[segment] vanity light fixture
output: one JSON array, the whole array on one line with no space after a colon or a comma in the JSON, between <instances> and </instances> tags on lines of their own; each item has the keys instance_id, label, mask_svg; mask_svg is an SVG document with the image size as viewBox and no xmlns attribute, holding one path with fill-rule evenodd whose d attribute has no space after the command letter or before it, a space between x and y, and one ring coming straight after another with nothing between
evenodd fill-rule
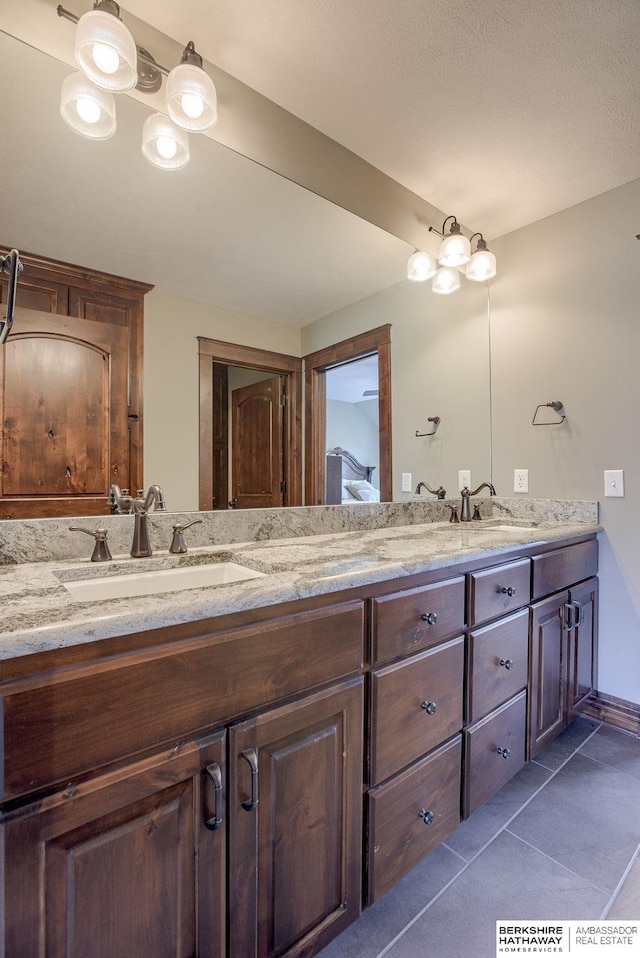
<instances>
[{"instance_id":1,"label":"vanity light fixture","mask_svg":"<svg viewBox=\"0 0 640 958\"><path fill-rule=\"evenodd\" d=\"M497 272L496 265L496 257L487 247L487 245L481 233L474 233L470 240L472 244L475 237L479 237L475 250L471 255L465 274L468 279L475 282L485 282L495 277Z\"/></svg>"},{"instance_id":2,"label":"vanity light fixture","mask_svg":"<svg viewBox=\"0 0 640 958\"><path fill-rule=\"evenodd\" d=\"M407 262L407 278L413 281L420 282L425 281L431 278L435 275L437 268L437 264L434 256L427 252L416 249Z\"/></svg>"},{"instance_id":3,"label":"vanity light fixture","mask_svg":"<svg viewBox=\"0 0 640 958\"><path fill-rule=\"evenodd\" d=\"M76 24L75 59L82 72L68 77L63 86L60 111L64 121L76 132L92 139L106 139L116 132L115 104L111 92L127 92L134 87L142 93L155 93L161 88L162 76L166 77L166 108L168 116L156 112L143 123L142 154L156 167L167 170L180 170L188 163L190 155L187 131L203 132L217 123L217 98L214 83L204 70L202 57L196 52L194 42L190 40L182 54L181 62L171 71L157 63L148 51L139 46L120 18L120 6L113 0L95 0L93 9L79 17L58 5L56 14Z\"/></svg>"},{"instance_id":4,"label":"vanity light fixture","mask_svg":"<svg viewBox=\"0 0 640 958\"><path fill-rule=\"evenodd\" d=\"M460 226L455 216L448 216L443 223L442 232L443 237L438 256L438 262L445 267L459 267L464 265L470 260L471 252L469 239L462 234ZM448 234L444 235L448 220L452 220Z\"/></svg>"},{"instance_id":5,"label":"vanity light fixture","mask_svg":"<svg viewBox=\"0 0 640 958\"><path fill-rule=\"evenodd\" d=\"M432 282L432 292L446 295L457 291L460 287L460 274L455 268L449 267L440 267L437 271Z\"/></svg>"}]
</instances>

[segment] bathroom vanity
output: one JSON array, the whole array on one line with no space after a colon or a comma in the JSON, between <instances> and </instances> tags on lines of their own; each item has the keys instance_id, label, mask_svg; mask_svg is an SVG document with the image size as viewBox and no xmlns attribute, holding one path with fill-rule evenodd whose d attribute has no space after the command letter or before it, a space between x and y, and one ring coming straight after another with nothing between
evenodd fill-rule
<instances>
[{"instance_id":1,"label":"bathroom vanity","mask_svg":"<svg viewBox=\"0 0 640 958\"><path fill-rule=\"evenodd\" d=\"M487 522L451 526L439 523L195 550L175 562L228 559L265 573L262 578L152 597L81 604L70 599L60 578L61 562L3 568L0 585L10 595L15 641L6 632L1 684L3 733L4 947L7 958L91 956L253 958L315 955L492 795L573 718L593 690L597 595L597 524L550 522L536 528ZM38 598L52 610L30 654L20 654L20 603L24 601L25 624L34 613L25 590L38 582ZM89 563L75 564L69 574L94 575Z\"/></svg>"}]
</instances>

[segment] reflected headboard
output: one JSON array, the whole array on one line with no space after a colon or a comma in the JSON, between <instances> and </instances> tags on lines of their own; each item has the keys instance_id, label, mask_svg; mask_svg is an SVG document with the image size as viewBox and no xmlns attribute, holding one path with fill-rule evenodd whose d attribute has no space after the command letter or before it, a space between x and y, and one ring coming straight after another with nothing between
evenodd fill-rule
<instances>
[{"instance_id":1,"label":"reflected headboard","mask_svg":"<svg viewBox=\"0 0 640 958\"><path fill-rule=\"evenodd\" d=\"M366 480L370 483L375 466L366 466L359 462L352 453L340 447L336 447L326 452L325 504L341 504L343 500L343 480L348 479ZM351 498L352 502L357 500Z\"/></svg>"}]
</instances>

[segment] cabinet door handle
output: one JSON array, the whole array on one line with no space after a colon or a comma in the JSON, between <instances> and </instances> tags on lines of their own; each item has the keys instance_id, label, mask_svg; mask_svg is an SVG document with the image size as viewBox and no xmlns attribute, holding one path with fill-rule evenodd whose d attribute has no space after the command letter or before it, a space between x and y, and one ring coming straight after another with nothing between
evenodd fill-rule
<instances>
[{"instance_id":1,"label":"cabinet door handle","mask_svg":"<svg viewBox=\"0 0 640 958\"><path fill-rule=\"evenodd\" d=\"M251 811L258 803L258 758L255 749L250 748L245 750L241 753L242 757L246 760L250 767L251 771L251 791L250 798L242 803L242 807L247 811Z\"/></svg>"},{"instance_id":2,"label":"cabinet door handle","mask_svg":"<svg viewBox=\"0 0 640 958\"><path fill-rule=\"evenodd\" d=\"M435 817L433 812L429 810L421 809L418 814L420 819L421 818L426 825L431 825L433 822Z\"/></svg>"},{"instance_id":3,"label":"cabinet door handle","mask_svg":"<svg viewBox=\"0 0 640 958\"><path fill-rule=\"evenodd\" d=\"M501 593L511 597L515 596L516 592L516 591L515 587L502 587L500 591L501 591Z\"/></svg>"},{"instance_id":4,"label":"cabinet door handle","mask_svg":"<svg viewBox=\"0 0 640 958\"><path fill-rule=\"evenodd\" d=\"M507 670L511 670L513 667L513 661L510 659L500 659L499 665L507 669Z\"/></svg>"},{"instance_id":5,"label":"cabinet door handle","mask_svg":"<svg viewBox=\"0 0 640 958\"><path fill-rule=\"evenodd\" d=\"M222 816L223 802L223 795L222 776L220 766L216 763L207 766L204 770L206 775L213 784L214 794L214 811L213 816L209 818L205 818L205 826L210 830L216 830L223 820Z\"/></svg>"},{"instance_id":6,"label":"cabinet door handle","mask_svg":"<svg viewBox=\"0 0 640 958\"><path fill-rule=\"evenodd\" d=\"M504 747L497 747L497 753L503 757L504 759L508 759L509 758L511 753L509 748Z\"/></svg>"},{"instance_id":7,"label":"cabinet door handle","mask_svg":"<svg viewBox=\"0 0 640 958\"><path fill-rule=\"evenodd\" d=\"M581 604L576 601L572 603L574 611L574 623L573 621L574 628L580 627L582 623L582 608Z\"/></svg>"},{"instance_id":8,"label":"cabinet door handle","mask_svg":"<svg viewBox=\"0 0 640 958\"><path fill-rule=\"evenodd\" d=\"M421 704L421 708L429 715L434 715L437 709L437 705L435 702L423 701Z\"/></svg>"},{"instance_id":9,"label":"cabinet door handle","mask_svg":"<svg viewBox=\"0 0 640 958\"><path fill-rule=\"evenodd\" d=\"M574 628L576 623L574 618L575 610L574 604L569 602L564 604L565 620L565 627L567 632L571 632Z\"/></svg>"},{"instance_id":10,"label":"cabinet door handle","mask_svg":"<svg viewBox=\"0 0 640 958\"><path fill-rule=\"evenodd\" d=\"M434 625L438 622L438 617L437 613L433 612L430 612L421 614L421 619L429 625Z\"/></svg>"}]
</instances>

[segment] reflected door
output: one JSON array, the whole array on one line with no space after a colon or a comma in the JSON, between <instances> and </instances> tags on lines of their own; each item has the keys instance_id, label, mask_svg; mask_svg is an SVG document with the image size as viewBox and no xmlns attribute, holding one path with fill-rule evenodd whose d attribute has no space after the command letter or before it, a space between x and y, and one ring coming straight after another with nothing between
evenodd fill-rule
<instances>
[{"instance_id":1,"label":"reflected door","mask_svg":"<svg viewBox=\"0 0 640 958\"><path fill-rule=\"evenodd\" d=\"M284 394L284 385L280 376L232 390L232 503L235 508L262 508L282 506L284 501L283 410L281 398Z\"/></svg>"}]
</instances>

